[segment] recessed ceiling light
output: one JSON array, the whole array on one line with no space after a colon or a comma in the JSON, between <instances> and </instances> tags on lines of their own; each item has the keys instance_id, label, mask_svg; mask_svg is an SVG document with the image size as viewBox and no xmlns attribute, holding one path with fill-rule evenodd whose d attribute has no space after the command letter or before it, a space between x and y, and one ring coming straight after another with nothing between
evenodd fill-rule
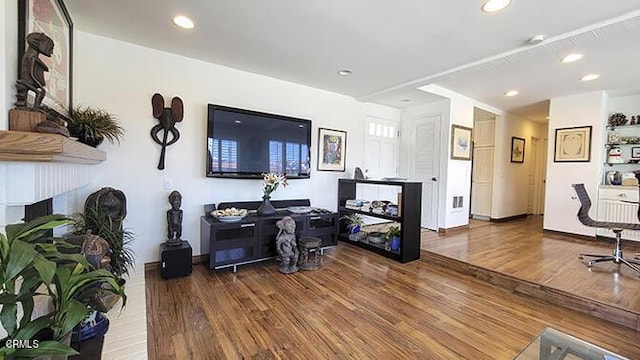
<instances>
[{"instance_id":1,"label":"recessed ceiling light","mask_svg":"<svg viewBox=\"0 0 640 360\"><path fill-rule=\"evenodd\" d=\"M599 78L599 75L597 74L588 74L583 76L579 79L582 81L591 81Z\"/></svg>"},{"instance_id":2,"label":"recessed ceiling light","mask_svg":"<svg viewBox=\"0 0 640 360\"><path fill-rule=\"evenodd\" d=\"M503 95L510 97L515 96L519 94L519 91L515 90L510 90L504 93L506 94Z\"/></svg>"},{"instance_id":3,"label":"recessed ceiling light","mask_svg":"<svg viewBox=\"0 0 640 360\"><path fill-rule=\"evenodd\" d=\"M564 63L569 63L577 61L583 58L583 54L575 53L571 53L573 54L569 54L564 57L563 57L561 61Z\"/></svg>"},{"instance_id":4,"label":"recessed ceiling light","mask_svg":"<svg viewBox=\"0 0 640 360\"><path fill-rule=\"evenodd\" d=\"M407 103L411 101L411 99L401 99L400 102L404 102Z\"/></svg>"},{"instance_id":5,"label":"recessed ceiling light","mask_svg":"<svg viewBox=\"0 0 640 360\"><path fill-rule=\"evenodd\" d=\"M511 0L487 0L481 7L482 11L489 13L491 13L499 11L507 7L511 2Z\"/></svg>"},{"instance_id":6,"label":"recessed ceiling light","mask_svg":"<svg viewBox=\"0 0 640 360\"><path fill-rule=\"evenodd\" d=\"M352 71L348 69L342 69L338 71L337 74L341 76L347 76L352 74Z\"/></svg>"},{"instance_id":7,"label":"recessed ceiling light","mask_svg":"<svg viewBox=\"0 0 640 360\"><path fill-rule=\"evenodd\" d=\"M187 17L181 15L173 18L173 22L178 26L185 29L192 29L194 28L194 24L192 20Z\"/></svg>"},{"instance_id":8,"label":"recessed ceiling light","mask_svg":"<svg viewBox=\"0 0 640 360\"><path fill-rule=\"evenodd\" d=\"M545 40L545 36L543 35L536 35L529 39L528 42L531 45L536 45L544 41Z\"/></svg>"}]
</instances>

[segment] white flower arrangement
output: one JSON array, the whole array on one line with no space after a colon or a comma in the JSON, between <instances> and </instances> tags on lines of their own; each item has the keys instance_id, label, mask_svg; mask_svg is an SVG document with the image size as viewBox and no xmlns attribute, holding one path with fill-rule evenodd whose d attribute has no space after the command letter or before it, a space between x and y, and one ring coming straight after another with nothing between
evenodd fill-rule
<instances>
[{"instance_id":1,"label":"white flower arrangement","mask_svg":"<svg viewBox=\"0 0 640 360\"><path fill-rule=\"evenodd\" d=\"M285 174L268 173L264 173L263 176L264 181L263 188L263 195L266 197L270 196L272 192L274 192L280 184L284 187L288 186L288 183Z\"/></svg>"}]
</instances>

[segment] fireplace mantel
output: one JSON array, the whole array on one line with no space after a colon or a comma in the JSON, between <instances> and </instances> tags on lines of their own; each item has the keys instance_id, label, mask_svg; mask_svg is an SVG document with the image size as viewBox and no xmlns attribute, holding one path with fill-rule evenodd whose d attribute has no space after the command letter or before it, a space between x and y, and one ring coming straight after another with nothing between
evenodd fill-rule
<instances>
[{"instance_id":1,"label":"fireplace mantel","mask_svg":"<svg viewBox=\"0 0 640 360\"><path fill-rule=\"evenodd\" d=\"M6 131L0 131L0 161L41 162L61 162L81 164L98 164L106 159L106 153L61 135L32 132Z\"/></svg>"}]
</instances>

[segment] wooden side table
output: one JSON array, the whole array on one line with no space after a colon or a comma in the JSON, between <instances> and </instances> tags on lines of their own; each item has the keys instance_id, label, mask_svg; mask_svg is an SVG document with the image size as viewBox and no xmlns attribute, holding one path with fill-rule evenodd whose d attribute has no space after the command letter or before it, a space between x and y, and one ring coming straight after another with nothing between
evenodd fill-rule
<instances>
[{"instance_id":1,"label":"wooden side table","mask_svg":"<svg viewBox=\"0 0 640 360\"><path fill-rule=\"evenodd\" d=\"M321 264L321 254L320 247L322 240L318 238L314 237L304 237L298 240L299 255L298 265L301 270L316 270L320 268Z\"/></svg>"}]
</instances>

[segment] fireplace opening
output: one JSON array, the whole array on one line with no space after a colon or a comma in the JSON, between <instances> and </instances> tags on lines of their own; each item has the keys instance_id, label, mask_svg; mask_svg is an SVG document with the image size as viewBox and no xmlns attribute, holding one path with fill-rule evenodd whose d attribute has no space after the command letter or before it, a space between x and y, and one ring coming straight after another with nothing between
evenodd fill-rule
<instances>
[{"instance_id":1,"label":"fireplace opening","mask_svg":"<svg viewBox=\"0 0 640 360\"><path fill-rule=\"evenodd\" d=\"M49 198L44 200L31 204L24 206L24 216L23 221L28 222L38 217L43 216L49 215L53 214L53 198ZM50 230L43 236L48 237L53 237L53 230Z\"/></svg>"}]
</instances>

